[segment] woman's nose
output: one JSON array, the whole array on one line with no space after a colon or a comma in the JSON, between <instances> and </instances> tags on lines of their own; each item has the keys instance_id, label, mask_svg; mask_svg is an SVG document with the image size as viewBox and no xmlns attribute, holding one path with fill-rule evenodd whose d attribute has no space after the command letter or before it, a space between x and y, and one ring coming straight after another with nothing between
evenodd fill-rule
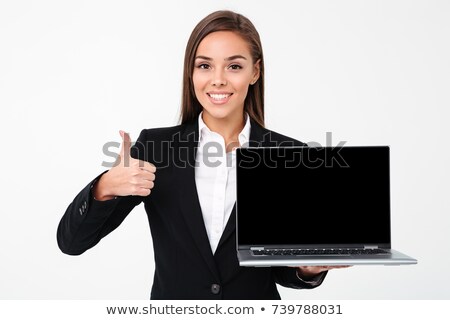
<instances>
[{"instance_id":1,"label":"woman's nose","mask_svg":"<svg viewBox=\"0 0 450 320\"><path fill-rule=\"evenodd\" d=\"M211 83L214 86L223 86L227 84L227 82L223 71L218 69L213 74L212 80Z\"/></svg>"}]
</instances>

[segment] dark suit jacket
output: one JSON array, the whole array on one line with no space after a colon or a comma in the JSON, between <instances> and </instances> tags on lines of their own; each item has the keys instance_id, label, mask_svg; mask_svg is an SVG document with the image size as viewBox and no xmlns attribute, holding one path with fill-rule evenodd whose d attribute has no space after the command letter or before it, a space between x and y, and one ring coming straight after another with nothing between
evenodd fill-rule
<instances>
[{"instance_id":1,"label":"dark suit jacket","mask_svg":"<svg viewBox=\"0 0 450 320\"><path fill-rule=\"evenodd\" d=\"M65 254L78 255L97 244L105 236L118 227L133 208L143 200L147 213L154 245L155 271L151 299L280 299L275 283L292 288L311 288L323 282L324 273L314 285L297 278L295 268L282 267L262 268L240 267L237 258L235 228L235 207L233 210L214 255L212 253L203 220L195 183L194 169L195 157L198 141L198 121L173 127L143 130L131 151L131 156L153 163L157 167L155 185L148 197L129 196L107 201L98 201L92 198L91 189L97 178L87 185L75 198L66 211L60 222L57 233L58 245ZM250 146L304 145L302 143L264 128L251 121Z\"/></svg>"}]
</instances>

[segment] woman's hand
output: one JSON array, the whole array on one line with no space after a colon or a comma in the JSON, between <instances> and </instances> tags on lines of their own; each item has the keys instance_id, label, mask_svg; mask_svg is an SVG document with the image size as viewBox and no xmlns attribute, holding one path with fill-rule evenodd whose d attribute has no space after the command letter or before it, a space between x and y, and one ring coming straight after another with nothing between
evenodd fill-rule
<instances>
[{"instance_id":1,"label":"woman's hand","mask_svg":"<svg viewBox=\"0 0 450 320\"><path fill-rule=\"evenodd\" d=\"M130 154L131 144L131 140L129 134L122 131L119 132L123 140L120 154L111 170L102 175L93 188L93 194L95 199L101 201L113 199L116 196L127 196L131 195L140 196L149 196L154 185L156 167L152 164L145 161L132 158Z\"/></svg>"},{"instance_id":2,"label":"woman's hand","mask_svg":"<svg viewBox=\"0 0 450 320\"><path fill-rule=\"evenodd\" d=\"M298 274L302 279L307 280L314 277L323 272L326 271L333 269L336 269L347 268L351 266L300 266L302 267L297 267L298 273Z\"/></svg>"}]
</instances>

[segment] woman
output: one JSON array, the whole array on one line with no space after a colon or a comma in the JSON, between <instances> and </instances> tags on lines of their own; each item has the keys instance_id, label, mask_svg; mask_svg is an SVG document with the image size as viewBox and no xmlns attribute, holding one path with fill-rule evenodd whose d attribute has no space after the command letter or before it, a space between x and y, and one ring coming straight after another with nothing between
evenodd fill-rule
<instances>
[{"instance_id":1,"label":"woman","mask_svg":"<svg viewBox=\"0 0 450 320\"><path fill-rule=\"evenodd\" d=\"M185 53L181 124L174 127L143 130L132 148L128 134L120 131L123 141L121 153L115 166L92 181L80 192L69 206L59 225L57 235L59 247L64 253L78 255L97 244L102 238L118 227L132 209L140 202L144 202L152 233L156 268L151 299L280 299L275 283L292 288L312 288L321 284L329 267L300 267L244 268L239 266L236 254L235 229L235 162L233 149L238 146L299 145L303 143L268 130L264 128L264 62L259 35L251 22L241 15L228 11L217 11L200 21L191 34Z\"/></svg>"}]
</instances>

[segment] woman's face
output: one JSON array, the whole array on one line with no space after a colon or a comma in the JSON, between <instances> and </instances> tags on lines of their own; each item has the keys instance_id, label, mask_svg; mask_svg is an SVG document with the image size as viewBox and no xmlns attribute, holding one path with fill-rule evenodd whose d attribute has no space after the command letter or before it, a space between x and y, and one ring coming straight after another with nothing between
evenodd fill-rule
<instances>
[{"instance_id":1,"label":"woman's face","mask_svg":"<svg viewBox=\"0 0 450 320\"><path fill-rule=\"evenodd\" d=\"M206 123L209 120L229 120L242 121L244 106L244 102L247 95L249 85L255 83L259 76L259 62L253 63L248 43L242 37L235 33L230 31L220 31L209 34L201 41L197 50L194 63L193 80L195 94L203 109L203 118Z\"/></svg>"}]
</instances>

